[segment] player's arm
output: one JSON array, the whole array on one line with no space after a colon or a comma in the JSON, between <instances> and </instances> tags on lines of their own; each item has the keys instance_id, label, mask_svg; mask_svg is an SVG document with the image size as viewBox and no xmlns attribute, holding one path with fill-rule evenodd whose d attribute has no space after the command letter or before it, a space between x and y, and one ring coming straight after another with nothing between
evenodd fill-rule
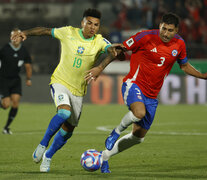
<instances>
[{"instance_id":1,"label":"player's arm","mask_svg":"<svg viewBox=\"0 0 207 180\"><path fill-rule=\"evenodd\" d=\"M87 73L85 77L85 79L89 84L91 81L92 80L96 80L101 73L106 67L109 64L114 60L118 58L123 58L124 55L123 54L124 49L123 51L122 47L123 45L121 44L115 44L113 45L107 49L108 55L99 65L93 68L86 72Z\"/></svg>"},{"instance_id":2,"label":"player's arm","mask_svg":"<svg viewBox=\"0 0 207 180\"><path fill-rule=\"evenodd\" d=\"M39 36L48 35L48 36L52 35L52 28L39 27L35 27L37 28L34 28L22 31L17 32L12 34L11 36L11 40L15 41L17 38L21 37L22 41L26 40L28 36Z\"/></svg>"},{"instance_id":3,"label":"player's arm","mask_svg":"<svg viewBox=\"0 0 207 180\"><path fill-rule=\"evenodd\" d=\"M32 76L32 65L29 63L25 63L26 77L26 84L27 86L31 86L32 84L31 78Z\"/></svg>"},{"instance_id":4,"label":"player's arm","mask_svg":"<svg viewBox=\"0 0 207 180\"><path fill-rule=\"evenodd\" d=\"M207 73L202 73L195 69L191 64L187 62L188 63L182 64L181 63L180 67L185 73L195 77L198 78L203 79L207 79Z\"/></svg>"}]
</instances>

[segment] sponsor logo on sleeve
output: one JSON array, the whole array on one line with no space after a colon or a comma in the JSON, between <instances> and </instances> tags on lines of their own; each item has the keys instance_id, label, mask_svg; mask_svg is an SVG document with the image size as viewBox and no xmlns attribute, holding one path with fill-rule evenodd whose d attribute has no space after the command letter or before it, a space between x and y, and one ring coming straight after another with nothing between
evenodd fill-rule
<instances>
[{"instance_id":1,"label":"sponsor logo on sleeve","mask_svg":"<svg viewBox=\"0 0 207 180\"><path fill-rule=\"evenodd\" d=\"M126 41L126 44L129 46L127 47L131 47L134 43L134 42L133 38L130 38L130 39Z\"/></svg>"}]
</instances>

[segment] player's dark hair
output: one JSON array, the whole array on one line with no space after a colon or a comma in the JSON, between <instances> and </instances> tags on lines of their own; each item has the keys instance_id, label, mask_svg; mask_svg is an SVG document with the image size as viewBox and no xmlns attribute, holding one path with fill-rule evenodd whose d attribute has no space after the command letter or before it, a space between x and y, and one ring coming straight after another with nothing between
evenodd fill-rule
<instances>
[{"instance_id":1,"label":"player's dark hair","mask_svg":"<svg viewBox=\"0 0 207 180\"><path fill-rule=\"evenodd\" d=\"M11 31L11 32L13 31L17 31L21 30L17 27L14 27Z\"/></svg>"},{"instance_id":2,"label":"player's dark hair","mask_svg":"<svg viewBox=\"0 0 207 180\"><path fill-rule=\"evenodd\" d=\"M172 24L176 25L174 26L177 27L178 27L179 23L179 18L176 14L172 13L168 13L166 14L165 14L162 16L161 23Z\"/></svg>"},{"instance_id":3,"label":"player's dark hair","mask_svg":"<svg viewBox=\"0 0 207 180\"><path fill-rule=\"evenodd\" d=\"M88 8L90 9L85 10L83 14L83 18L86 17L90 16L93 17L100 19L101 19L101 12L96 9L92 9Z\"/></svg>"}]
</instances>

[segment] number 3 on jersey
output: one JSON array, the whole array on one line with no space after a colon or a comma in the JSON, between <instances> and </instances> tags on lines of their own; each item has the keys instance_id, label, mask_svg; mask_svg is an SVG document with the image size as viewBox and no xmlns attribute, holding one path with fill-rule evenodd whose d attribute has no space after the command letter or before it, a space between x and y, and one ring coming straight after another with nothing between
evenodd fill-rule
<instances>
[{"instance_id":1,"label":"number 3 on jersey","mask_svg":"<svg viewBox=\"0 0 207 180\"><path fill-rule=\"evenodd\" d=\"M163 65L165 60L165 57L160 57L161 61L161 63L159 64L156 65L159 66L159 67Z\"/></svg>"},{"instance_id":2,"label":"number 3 on jersey","mask_svg":"<svg viewBox=\"0 0 207 180\"><path fill-rule=\"evenodd\" d=\"M73 67L80 68L82 63L82 59L80 58L75 57L74 64L73 62Z\"/></svg>"}]
</instances>

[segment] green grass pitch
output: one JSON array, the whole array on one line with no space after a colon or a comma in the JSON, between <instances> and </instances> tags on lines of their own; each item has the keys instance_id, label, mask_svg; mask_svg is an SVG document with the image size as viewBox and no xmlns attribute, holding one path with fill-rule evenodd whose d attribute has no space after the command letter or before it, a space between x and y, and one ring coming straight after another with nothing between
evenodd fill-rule
<instances>
[{"instance_id":1,"label":"green grass pitch","mask_svg":"<svg viewBox=\"0 0 207 180\"><path fill-rule=\"evenodd\" d=\"M100 151L104 149L104 143L105 139L113 128L118 124L123 116L128 111L125 105L106 105L105 106L84 104L83 110L79 125L75 130L72 137L63 148L56 153L52 160L50 173L39 173L39 164L35 164L32 160L32 153L42 138L47 127L51 117L55 114L55 108L53 104L33 104L21 103L18 114L11 127L14 135L6 135L0 134L0 180L26 180L65 179L78 180L105 179L126 180L130 179L149 180L155 180L164 179L169 180L173 179L177 180L190 179L207 179L207 105L181 105L171 106L159 105L157 111L154 122L143 143L135 146L111 158L109 162L111 174L101 174L99 170L95 172L86 172L80 165L80 157L83 152L88 149L94 148ZM0 109L0 129L5 125L8 112ZM130 132L131 126L123 134Z\"/></svg>"}]
</instances>

